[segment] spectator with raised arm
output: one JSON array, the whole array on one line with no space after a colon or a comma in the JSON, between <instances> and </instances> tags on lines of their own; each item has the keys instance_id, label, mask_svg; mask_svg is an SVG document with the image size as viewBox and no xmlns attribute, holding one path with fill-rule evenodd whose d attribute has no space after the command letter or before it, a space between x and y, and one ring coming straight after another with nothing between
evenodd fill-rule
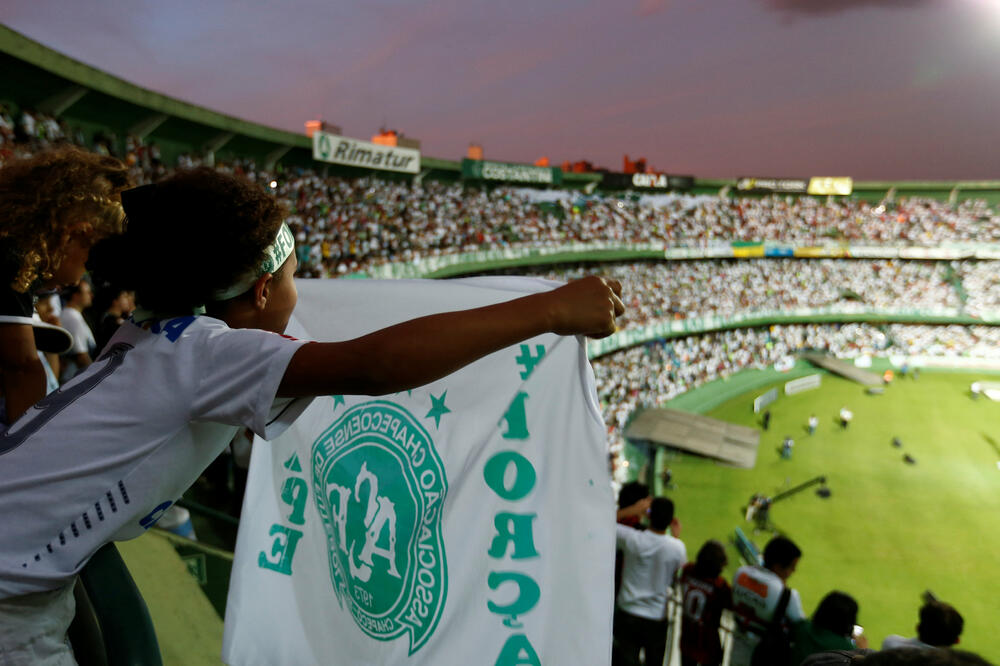
<instances>
[{"instance_id":1,"label":"spectator with raised arm","mask_svg":"<svg viewBox=\"0 0 1000 666\"><path fill-rule=\"evenodd\" d=\"M614 616L614 642L612 663L616 666L645 664L651 666L662 664L666 648L667 618L667 604L676 574L687 561L686 548L676 534L679 530L679 523L675 522L673 502L668 498L658 497L650 501L642 500L618 513L619 520L628 515L642 516L648 509L649 515L649 529L641 531L621 523L617 524L617 545L624 553L622 580ZM644 651L645 661L640 661L640 651Z\"/></svg>"}]
</instances>

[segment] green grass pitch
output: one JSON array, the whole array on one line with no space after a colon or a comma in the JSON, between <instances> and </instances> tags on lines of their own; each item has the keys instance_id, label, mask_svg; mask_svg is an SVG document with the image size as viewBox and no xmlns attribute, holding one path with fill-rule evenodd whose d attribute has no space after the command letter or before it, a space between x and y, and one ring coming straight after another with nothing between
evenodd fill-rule
<instances>
[{"instance_id":1,"label":"green grass pitch","mask_svg":"<svg viewBox=\"0 0 1000 666\"><path fill-rule=\"evenodd\" d=\"M789 583L800 591L808 615L827 592L838 588L860 601L860 624L876 650L887 633L914 635L921 595L927 588L959 609L966 621L960 647L1000 662L1000 543L1000 402L970 398L969 385L974 380L996 381L996 376L926 371L918 379L898 379L880 395L866 395L863 386L824 373L821 388L792 396L782 396L770 407L772 419L769 431L762 433L755 469L736 469L691 455L660 452L656 468L671 467L674 489L661 491L675 500L690 559L707 538L721 538L729 545L730 563L726 574L731 577L740 561L729 540L738 525L762 548L770 534L755 534L742 515L747 501L754 491L772 495L816 476L825 475L833 495L824 500L812 488L775 504L770 515L775 525L799 544L805 553ZM735 423L759 427L758 416L752 413L752 399L771 387L752 391L710 410L707 415ZM796 440L792 459L782 459L778 452L785 434ZM836 413L845 405L855 413L848 430L840 429ZM814 412L821 422L814 436L807 436L806 420ZM916 458L916 465L903 463L904 453ZM901 438L902 448L892 447L893 436Z\"/></svg>"}]
</instances>

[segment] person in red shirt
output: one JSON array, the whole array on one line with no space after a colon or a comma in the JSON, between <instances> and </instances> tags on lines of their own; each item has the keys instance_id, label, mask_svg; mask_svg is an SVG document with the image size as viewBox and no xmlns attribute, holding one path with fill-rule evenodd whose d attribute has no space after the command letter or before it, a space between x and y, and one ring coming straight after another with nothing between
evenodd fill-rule
<instances>
[{"instance_id":1,"label":"person in red shirt","mask_svg":"<svg viewBox=\"0 0 1000 666\"><path fill-rule=\"evenodd\" d=\"M695 562L686 564L682 570L680 579L683 602L683 613L680 644L682 666L717 666L722 663L723 651L719 635L719 628L722 611L732 607L732 593L730 584L720 575L727 562L724 546L718 541L709 539L700 549Z\"/></svg>"}]
</instances>

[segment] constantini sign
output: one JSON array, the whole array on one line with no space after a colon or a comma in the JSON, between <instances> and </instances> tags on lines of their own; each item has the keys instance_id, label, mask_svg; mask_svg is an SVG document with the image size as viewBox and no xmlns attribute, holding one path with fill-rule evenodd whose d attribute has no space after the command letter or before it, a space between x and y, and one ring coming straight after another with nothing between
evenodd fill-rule
<instances>
[{"instance_id":1,"label":"constantini sign","mask_svg":"<svg viewBox=\"0 0 1000 666\"><path fill-rule=\"evenodd\" d=\"M318 131L313 134L313 159L320 161L357 167L417 174L420 170L420 151L396 146L384 146Z\"/></svg>"}]
</instances>

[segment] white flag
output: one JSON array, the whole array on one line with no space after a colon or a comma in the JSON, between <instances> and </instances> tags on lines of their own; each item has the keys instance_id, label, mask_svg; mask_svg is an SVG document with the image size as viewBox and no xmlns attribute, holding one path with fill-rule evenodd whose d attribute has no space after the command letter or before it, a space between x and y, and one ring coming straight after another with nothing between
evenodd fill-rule
<instances>
[{"instance_id":1,"label":"white flag","mask_svg":"<svg viewBox=\"0 0 1000 666\"><path fill-rule=\"evenodd\" d=\"M255 442L227 606L223 656L226 663L278 665L517 664L601 664L610 662L614 539L613 497L609 478L605 432L582 339L544 335L491 355L430 385L384 397L336 396L318 398L285 434L273 442ZM325 341L347 339L421 315L485 305L552 288L555 283L525 278L483 278L453 281L298 281L300 299L289 334Z\"/></svg>"}]
</instances>

